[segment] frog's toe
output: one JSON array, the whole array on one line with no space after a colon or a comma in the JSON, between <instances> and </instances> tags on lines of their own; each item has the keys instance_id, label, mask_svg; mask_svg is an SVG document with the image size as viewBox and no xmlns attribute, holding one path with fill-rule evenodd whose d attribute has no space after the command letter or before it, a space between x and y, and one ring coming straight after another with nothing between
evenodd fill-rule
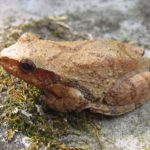
<instances>
[{"instance_id":1,"label":"frog's toe","mask_svg":"<svg viewBox=\"0 0 150 150\"><path fill-rule=\"evenodd\" d=\"M92 104L90 108L90 111L96 113L98 113L111 116L115 116L124 114L129 112L133 110L139 106L139 105L132 104L128 105L120 106L114 106L102 104Z\"/></svg>"}]
</instances>

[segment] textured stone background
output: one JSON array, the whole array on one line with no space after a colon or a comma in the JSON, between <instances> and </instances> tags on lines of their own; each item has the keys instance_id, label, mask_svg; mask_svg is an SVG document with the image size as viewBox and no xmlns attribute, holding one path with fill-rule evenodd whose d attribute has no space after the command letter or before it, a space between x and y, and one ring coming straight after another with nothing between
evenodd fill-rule
<instances>
[{"instance_id":1,"label":"textured stone background","mask_svg":"<svg viewBox=\"0 0 150 150\"><path fill-rule=\"evenodd\" d=\"M0 0L0 30L8 26L17 25L24 22L27 22L30 18L37 19L50 15L69 15L69 23L73 30L77 32L86 33L88 32L89 36L95 38L113 38L121 40L127 40L132 41L142 46L147 50L146 54L150 55L148 51L150 48L150 0L93 0L36 0L6 0L4 1ZM149 150L150 148L150 101L143 106L135 111L123 116L112 118L107 118L95 119L96 123L100 126L101 130L100 136L103 147L104 150ZM25 137L19 134L15 141L8 144L4 139L6 133L4 129L0 129L0 150L9 150L24 149L29 145L25 142ZM69 145L81 144L87 141L89 144L92 150L98 150L99 148L94 141L85 135L76 138L72 136L63 140L73 141Z\"/></svg>"}]
</instances>

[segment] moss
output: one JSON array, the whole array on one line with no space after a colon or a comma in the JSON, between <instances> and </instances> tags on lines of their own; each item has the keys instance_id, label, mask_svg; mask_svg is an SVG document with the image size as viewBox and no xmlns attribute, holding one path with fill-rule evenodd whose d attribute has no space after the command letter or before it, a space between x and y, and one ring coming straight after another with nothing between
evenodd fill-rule
<instances>
[{"instance_id":1,"label":"moss","mask_svg":"<svg viewBox=\"0 0 150 150\"><path fill-rule=\"evenodd\" d=\"M38 89L33 86L29 85L22 81L14 77L9 75L4 71L1 69L0 75L1 74L0 80L1 82L1 91L5 92L6 90L6 85L7 87L7 95L2 107L1 113L2 113L0 118L1 124L5 124L4 123L9 125L8 134L8 140L12 140L16 132L20 131L25 135L29 137L32 143L29 149L38 149L38 148L43 146L51 148L53 147L58 148L64 150L71 149L59 140L59 138L63 136L67 136L69 134L78 134L69 130L70 123L66 122L66 119L71 117L71 116L67 114L55 113L57 114L44 113L43 115L39 115L39 113L36 105L40 105L38 100L41 93ZM85 148L81 148L79 149L83 149Z\"/></svg>"},{"instance_id":2,"label":"moss","mask_svg":"<svg viewBox=\"0 0 150 150\"><path fill-rule=\"evenodd\" d=\"M91 123L91 115L85 112L81 113L74 113L68 114L58 113L47 109L46 106L42 109L46 111L41 114L38 108L41 104L39 98L41 94L40 90L33 86L29 85L23 81L8 74L0 67L0 89L1 93L5 93L5 97L3 99L3 106L0 111L1 115L0 119L1 125L6 124L8 125L8 141L13 140L14 135L19 131L30 138L31 144L28 150L35 150L41 147L46 147L46 149L72 150L86 150L90 149L86 146L86 142L82 147L74 146L76 147L69 147L64 143L60 139L65 136L72 134L78 136L84 132L89 133L93 135L93 126ZM16 42L16 41L23 32L30 31L37 33L43 36L43 38L47 38L59 40L71 40L81 38L81 36L75 35L71 33L68 26L65 22L66 17L58 18L47 18L37 21L31 21L31 23L27 24L20 25L16 27L12 27L5 29L3 33L1 33L2 41L1 39L0 49L2 49ZM70 130L73 128L74 130Z\"/></svg>"}]
</instances>

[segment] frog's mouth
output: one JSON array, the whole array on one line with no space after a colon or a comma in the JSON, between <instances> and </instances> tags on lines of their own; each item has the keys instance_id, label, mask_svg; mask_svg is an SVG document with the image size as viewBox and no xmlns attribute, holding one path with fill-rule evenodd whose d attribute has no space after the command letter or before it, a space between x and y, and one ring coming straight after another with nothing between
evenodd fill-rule
<instances>
[{"instance_id":1,"label":"frog's mouth","mask_svg":"<svg viewBox=\"0 0 150 150\"><path fill-rule=\"evenodd\" d=\"M47 90L51 90L50 89L53 84L58 83L59 80L60 82L60 80L59 76L54 73L54 72L42 69L43 68L36 68L33 70L29 72L25 71L21 68L21 62L17 60L6 57L0 57L0 65L9 73L21 79L22 79L27 82L36 86L41 89Z\"/></svg>"}]
</instances>

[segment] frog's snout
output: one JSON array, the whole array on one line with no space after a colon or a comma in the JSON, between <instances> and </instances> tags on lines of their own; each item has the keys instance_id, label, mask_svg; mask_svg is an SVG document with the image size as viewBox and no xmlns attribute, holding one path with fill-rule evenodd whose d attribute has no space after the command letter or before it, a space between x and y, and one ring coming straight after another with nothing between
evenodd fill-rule
<instances>
[{"instance_id":1,"label":"frog's snout","mask_svg":"<svg viewBox=\"0 0 150 150\"><path fill-rule=\"evenodd\" d=\"M7 62L5 58L7 57L6 53L7 53L5 49L1 51L0 54L0 65L4 67L5 64L6 66Z\"/></svg>"},{"instance_id":2,"label":"frog's snout","mask_svg":"<svg viewBox=\"0 0 150 150\"><path fill-rule=\"evenodd\" d=\"M0 53L0 65L2 65L4 57L6 57L4 54L3 49Z\"/></svg>"},{"instance_id":3,"label":"frog's snout","mask_svg":"<svg viewBox=\"0 0 150 150\"><path fill-rule=\"evenodd\" d=\"M4 58L5 57L13 59L16 59L17 54L16 51L8 48L3 49L0 53L0 59Z\"/></svg>"},{"instance_id":4,"label":"frog's snout","mask_svg":"<svg viewBox=\"0 0 150 150\"><path fill-rule=\"evenodd\" d=\"M3 49L0 53L0 58L5 57L6 57L8 52L7 48Z\"/></svg>"}]
</instances>

